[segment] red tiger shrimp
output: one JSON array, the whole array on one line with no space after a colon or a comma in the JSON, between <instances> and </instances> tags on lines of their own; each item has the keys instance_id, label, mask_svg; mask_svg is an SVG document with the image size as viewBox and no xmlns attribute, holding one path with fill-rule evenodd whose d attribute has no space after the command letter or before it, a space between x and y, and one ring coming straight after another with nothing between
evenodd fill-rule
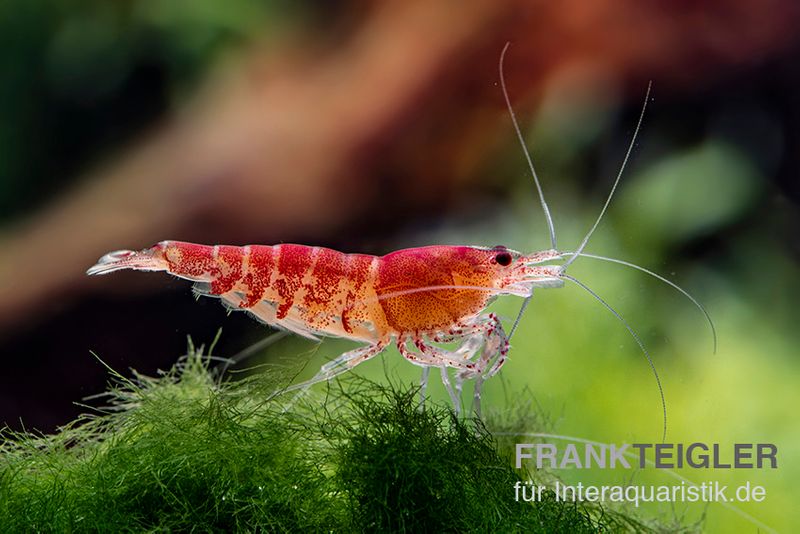
<instances>
[{"instance_id":1,"label":"red tiger shrimp","mask_svg":"<svg viewBox=\"0 0 800 534\"><path fill-rule=\"evenodd\" d=\"M342 337L366 344L329 362L308 384L327 380L376 355L393 343L407 360L424 367L456 368L461 379L493 376L504 364L510 343L496 315L482 313L494 295L505 294L528 296L534 287L552 287L564 284L557 267L539 265L563 255L557 251L546 251L525 255L504 247L432 246L400 250L380 257L362 254L346 254L326 248L291 244L234 246L212 246L165 240L140 252L125 250L108 253L86 272L94 276L124 269L162 271L197 282L198 294L219 296L229 308L246 310L262 322L315 340L318 335ZM432 344L461 339L460 347L449 352Z\"/></svg>"},{"instance_id":2,"label":"red tiger shrimp","mask_svg":"<svg viewBox=\"0 0 800 534\"><path fill-rule=\"evenodd\" d=\"M431 367L438 367L457 414L460 410L460 387L464 380L475 379L473 408L479 416L482 381L495 375L506 362L513 333L535 289L562 287L565 279L580 286L598 300L623 323L647 358L658 384L666 433L666 405L660 379L643 343L621 315L584 284L565 273L568 266L580 256L614 262L641 270L672 286L690 299L711 320L704 308L684 290L668 280L644 268L619 260L588 254L583 251L607 209L632 150L645 111L647 98L617 178L597 219L575 252L558 251L552 219L508 96L503 75L503 59L509 45L505 45L499 61L500 83L516 133L524 151L550 231L551 249L525 254L501 246L491 247L438 245L400 250L382 256L347 254L326 248L291 244L233 246L217 245L213 246L166 240L141 251L122 250L106 254L86 272L91 275L105 274L123 269L166 272L195 282L198 294L219 297L230 309L245 310L265 324L315 339L319 336L335 336L363 343L324 365L313 378L283 391L297 390L336 377L394 345L405 359L423 368L422 389L423 398ZM497 316L484 310L499 295L513 295L525 298L522 309L508 335ZM455 368L455 390L447 371ZM441 343L455 343L455 348L444 349ZM561 266L550 262L567 258Z\"/></svg>"}]
</instances>

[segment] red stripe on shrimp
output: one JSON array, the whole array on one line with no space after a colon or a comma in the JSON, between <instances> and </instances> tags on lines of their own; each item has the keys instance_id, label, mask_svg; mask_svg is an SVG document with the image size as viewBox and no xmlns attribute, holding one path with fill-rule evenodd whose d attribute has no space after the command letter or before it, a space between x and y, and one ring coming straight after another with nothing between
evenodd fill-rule
<instances>
[{"instance_id":1,"label":"red stripe on shrimp","mask_svg":"<svg viewBox=\"0 0 800 534\"><path fill-rule=\"evenodd\" d=\"M247 266L247 270L242 279L241 285L246 292L246 297L238 306L245 308L250 308L254 306L263 299L265 291L269 286L272 274L276 265L273 247L261 245L250 245Z\"/></svg>"},{"instance_id":2,"label":"red stripe on shrimp","mask_svg":"<svg viewBox=\"0 0 800 534\"><path fill-rule=\"evenodd\" d=\"M215 253L215 257L214 268L212 272L211 294L218 295L225 293L233 289L236 284L242 277L242 262L244 254L242 247L218 245L214 247Z\"/></svg>"},{"instance_id":3,"label":"red stripe on shrimp","mask_svg":"<svg viewBox=\"0 0 800 534\"><path fill-rule=\"evenodd\" d=\"M341 308L344 302L331 302L340 291L340 285L347 275L345 268L346 255L334 250L320 247L316 249L316 257L313 269L311 273L311 283L304 284L305 292L302 304L312 312L325 312L331 309Z\"/></svg>"},{"instance_id":4,"label":"red stripe on shrimp","mask_svg":"<svg viewBox=\"0 0 800 534\"><path fill-rule=\"evenodd\" d=\"M362 319L368 319L367 317L363 317L364 313L361 307L356 308L355 304L365 299L365 286L369 276L371 266L376 257L374 256L358 254L351 254L346 256L347 260L346 265L348 289L344 308L341 319L344 330L349 333L353 334L353 323Z\"/></svg>"},{"instance_id":5,"label":"red stripe on shrimp","mask_svg":"<svg viewBox=\"0 0 800 534\"><path fill-rule=\"evenodd\" d=\"M200 277L208 275L214 271L215 267L215 263L212 246L176 241L162 241L152 248L162 251L164 259L167 263L169 272L180 276L193 277Z\"/></svg>"},{"instance_id":6,"label":"red stripe on shrimp","mask_svg":"<svg viewBox=\"0 0 800 534\"><path fill-rule=\"evenodd\" d=\"M279 246L278 261L278 276L273 285L280 297L281 301L278 306L277 313L277 319L284 319L294 303L297 291L302 287L303 278L310 266L313 248L301 245L284 244Z\"/></svg>"}]
</instances>

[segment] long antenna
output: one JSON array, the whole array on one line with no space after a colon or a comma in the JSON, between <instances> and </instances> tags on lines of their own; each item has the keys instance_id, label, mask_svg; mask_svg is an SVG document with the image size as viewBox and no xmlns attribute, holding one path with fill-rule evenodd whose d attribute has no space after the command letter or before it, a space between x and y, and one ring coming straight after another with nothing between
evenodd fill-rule
<instances>
[{"instance_id":1,"label":"long antenna","mask_svg":"<svg viewBox=\"0 0 800 534\"><path fill-rule=\"evenodd\" d=\"M644 102L640 114L639 118L630 143L622 164L610 192L602 209L597 219L575 252L561 267L562 272L582 253L589 240L601 221L612 199L614 194L630 156L643 121L651 90L652 80L648 84Z\"/></svg>"},{"instance_id":2,"label":"long antenna","mask_svg":"<svg viewBox=\"0 0 800 534\"><path fill-rule=\"evenodd\" d=\"M624 318L609 304L590 288L575 278L562 273L562 277L574 283L582 288L590 294L617 318L623 324L635 341L646 358L652 371L656 381L661 401L663 421L662 436L662 442L666 442L667 422L667 410L664 392L660 377L649 353L638 335Z\"/></svg>"},{"instance_id":3,"label":"long antenna","mask_svg":"<svg viewBox=\"0 0 800 534\"><path fill-rule=\"evenodd\" d=\"M685 290L673 282L658 274L650 270L635 264L626 261L608 257L585 253L579 253L580 257L584 257L623 265L638 270L647 274L672 287L681 293L693 303L705 317L710 327L713 341L713 353L716 354L718 343L716 329L713 321L710 315L703 305L699 302L690 294ZM570 256L573 252L564 252L562 256Z\"/></svg>"},{"instance_id":4,"label":"long antenna","mask_svg":"<svg viewBox=\"0 0 800 534\"><path fill-rule=\"evenodd\" d=\"M504 61L506 53L511 43L507 42L502 50L498 66L500 83L502 91L515 132L521 146L527 162L537 190L542 208L547 222L550 237L551 247L553 250L557 250L556 236L553 222L539 179L528 150L509 97L505 82L504 71ZM510 340L519 325L522 316L532 298L532 295L525 298L523 302L520 310L510 331L507 339Z\"/></svg>"},{"instance_id":5,"label":"long antenna","mask_svg":"<svg viewBox=\"0 0 800 534\"><path fill-rule=\"evenodd\" d=\"M507 91L504 76L504 59L511 42L507 42L502 50L499 62L499 76L503 94L517 137L521 145L538 192L543 210L547 221L552 249L557 249L555 231L551 215L547 204L535 169L529 152L527 148Z\"/></svg>"}]
</instances>

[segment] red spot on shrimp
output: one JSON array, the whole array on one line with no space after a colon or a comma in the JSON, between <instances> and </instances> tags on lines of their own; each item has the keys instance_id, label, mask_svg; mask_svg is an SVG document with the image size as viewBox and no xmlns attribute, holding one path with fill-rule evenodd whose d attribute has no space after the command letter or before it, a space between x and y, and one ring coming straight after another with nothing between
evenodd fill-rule
<instances>
[{"instance_id":1,"label":"red spot on shrimp","mask_svg":"<svg viewBox=\"0 0 800 534\"><path fill-rule=\"evenodd\" d=\"M304 286L306 293L303 300L303 305L310 309L322 311L330 308L331 301L338 291L342 278L346 276L344 269L346 255L339 252L325 248L318 248L315 265L312 272L313 282Z\"/></svg>"},{"instance_id":2,"label":"red spot on shrimp","mask_svg":"<svg viewBox=\"0 0 800 534\"><path fill-rule=\"evenodd\" d=\"M277 319L285 318L292 306L297 292L302 285L302 280L311 263L312 248L307 246L286 244L280 246L278 258L278 278L273 285L281 299L277 311Z\"/></svg>"},{"instance_id":3,"label":"red spot on shrimp","mask_svg":"<svg viewBox=\"0 0 800 534\"><path fill-rule=\"evenodd\" d=\"M241 279L242 273L242 265L243 251L241 247L221 245L217 247L217 255L215 265L212 274L213 278L211 286L211 293L217 295L225 293L233 289L236 283Z\"/></svg>"},{"instance_id":4,"label":"red spot on shrimp","mask_svg":"<svg viewBox=\"0 0 800 534\"><path fill-rule=\"evenodd\" d=\"M374 257L367 255L352 254L347 256L348 260L347 268L349 277L349 282L350 286L346 298L345 306L341 318L343 327L347 333L353 333L351 319L357 320L363 312L360 308L356 309L355 305L363 296L365 283L368 279L369 273Z\"/></svg>"},{"instance_id":5,"label":"red spot on shrimp","mask_svg":"<svg viewBox=\"0 0 800 534\"><path fill-rule=\"evenodd\" d=\"M169 271L177 275L193 277L198 277L212 273L215 268L215 263L213 255L213 247L211 246L175 241L163 241L152 248L161 252L169 267Z\"/></svg>"},{"instance_id":6,"label":"red spot on shrimp","mask_svg":"<svg viewBox=\"0 0 800 534\"><path fill-rule=\"evenodd\" d=\"M249 245L248 269L242 280L242 284L247 292L245 300L241 302L239 306L245 308L251 308L261 301L266 290L269 285L271 277L275 264L273 247L260 245Z\"/></svg>"},{"instance_id":7,"label":"red spot on shrimp","mask_svg":"<svg viewBox=\"0 0 800 534\"><path fill-rule=\"evenodd\" d=\"M341 321L343 329L347 332L351 334L353 333L352 325L350 323L347 317L348 315L348 310L344 310L342 314Z\"/></svg>"}]
</instances>

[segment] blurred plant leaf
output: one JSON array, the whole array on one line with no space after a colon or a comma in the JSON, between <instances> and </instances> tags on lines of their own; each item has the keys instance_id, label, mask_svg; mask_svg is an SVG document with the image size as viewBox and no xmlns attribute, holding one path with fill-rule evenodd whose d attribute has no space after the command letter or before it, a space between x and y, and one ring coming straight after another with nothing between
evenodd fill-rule
<instances>
[{"instance_id":1,"label":"blurred plant leaf","mask_svg":"<svg viewBox=\"0 0 800 534\"><path fill-rule=\"evenodd\" d=\"M648 236L649 240L679 242L713 232L737 219L757 200L760 186L763 182L754 166L746 157L731 146L721 141L711 140L695 148L669 157L653 165L633 179L620 198L620 205L626 214L635 215L636 224L630 226L629 231L639 236Z\"/></svg>"}]
</instances>

